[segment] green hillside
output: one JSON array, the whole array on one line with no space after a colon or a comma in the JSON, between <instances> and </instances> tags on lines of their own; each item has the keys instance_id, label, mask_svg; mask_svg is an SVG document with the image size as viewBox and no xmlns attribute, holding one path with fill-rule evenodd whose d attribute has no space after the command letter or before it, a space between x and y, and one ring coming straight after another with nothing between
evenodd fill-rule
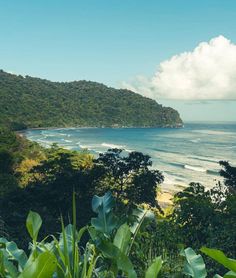
<instances>
[{"instance_id":1,"label":"green hillside","mask_svg":"<svg viewBox=\"0 0 236 278\"><path fill-rule=\"evenodd\" d=\"M165 126L177 127L182 125L181 119L177 111L168 107L164 107L153 100L146 98L129 90L111 88L99 83L88 81L60 82L53 82L39 78L35 78L28 76L24 77L19 75L15 75L0 71L0 124L10 125L17 129L25 127L61 127L76 126L119 127L123 126L128 127L167 127Z\"/></svg>"}]
</instances>

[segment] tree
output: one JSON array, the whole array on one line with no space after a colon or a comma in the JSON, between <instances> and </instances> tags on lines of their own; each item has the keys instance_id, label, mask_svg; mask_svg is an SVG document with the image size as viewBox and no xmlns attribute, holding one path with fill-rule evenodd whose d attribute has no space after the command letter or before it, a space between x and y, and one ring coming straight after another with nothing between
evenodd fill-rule
<instances>
[{"instance_id":1,"label":"tree","mask_svg":"<svg viewBox=\"0 0 236 278\"><path fill-rule=\"evenodd\" d=\"M100 154L98 158L94 162L95 166L101 170L101 178L98 189L103 193L110 189L120 202L126 203L130 206L137 204L145 203L151 206L158 206L156 199L156 195L157 185L164 181L164 177L160 171L152 170L149 168L152 164L150 157L139 152L132 152L127 155L124 154L121 149L109 149L106 153Z\"/></svg>"},{"instance_id":2,"label":"tree","mask_svg":"<svg viewBox=\"0 0 236 278\"><path fill-rule=\"evenodd\" d=\"M13 165L14 163L13 156L9 151L2 149L4 150L0 150L0 174L12 174L13 172Z\"/></svg>"},{"instance_id":3,"label":"tree","mask_svg":"<svg viewBox=\"0 0 236 278\"><path fill-rule=\"evenodd\" d=\"M73 191L75 192L77 207L77 213L78 217L77 222L78 226L86 225L92 214L90 207L92 198L95 193L95 188L94 188L96 177L91 169L91 155L84 152L74 152L62 149L55 146L47 151L47 158L43 160L29 171L25 177L26 178L29 173L33 175L28 179L28 185L22 189L15 187L11 194L4 193L4 197L0 195L0 214L9 229L9 233L17 242L20 240L20 245L26 247L28 236L22 228L26 217L29 210L39 211L45 220L45 224L42 228L42 237L48 234L54 234L58 232L61 226L60 215L64 217L65 223L69 223L72 218L72 213L71 208Z\"/></svg>"},{"instance_id":4,"label":"tree","mask_svg":"<svg viewBox=\"0 0 236 278\"><path fill-rule=\"evenodd\" d=\"M224 179L224 184L228 187L229 191L235 194L236 194L236 167L231 166L228 161L220 161L219 163L223 168L222 170L221 168L220 174Z\"/></svg>"},{"instance_id":5,"label":"tree","mask_svg":"<svg viewBox=\"0 0 236 278\"><path fill-rule=\"evenodd\" d=\"M224 168L219 172L224 178L224 184L219 182L211 190L198 183L192 183L185 189L175 195L174 207L174 211L171 217L172 222L177 226L178 232L181 235L182 241L186 246L192 246L197 249L204 245L222 250L230 257L236 257L236 239L235 235L236 227L235 214L236 216L236 201L235 186L236 182L235 167L231 166L228 162L222 162L221 160L220 165ZM208 259L207 263L212 264Z\"/></svg>"}]
</instances>

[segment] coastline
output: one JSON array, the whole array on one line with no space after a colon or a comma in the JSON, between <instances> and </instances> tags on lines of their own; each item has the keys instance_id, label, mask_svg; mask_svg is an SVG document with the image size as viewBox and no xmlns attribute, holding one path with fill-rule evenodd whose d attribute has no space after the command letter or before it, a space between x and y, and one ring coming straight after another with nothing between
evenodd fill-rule
<instances>
[{"instance_id":1,"label":"coastline","mask_svg":"<svg viewBox=\"0 0 236 278\"><path fill-rule=\"evenodd\" d=\"M16 130L14 131L17 132L25 132L28 130L50 130L69 129L91 129L100 128L123 129L147 129L154 128L152 129L164 128L168 129L169 128L174 129L185 128L184 123L181 124L171 125L147 126L57 126L59 127L54 126L50 127L51 126L45 127L28 127L24 129Z\"/></svg>"},{"instance_id":2,"label":"coastline","mask_svg":"<svg viewBox=\"0 0 236 278\"><path fill-rule=\"evenodd\" d=\"M87 126L69 128L65 127L61 128L41 127L18 131L19 134L48 148L52 142L56 142L60 147L70 150L86 150L96 156L100 153L106 152L108 148L120 148L126 150L127 153L133 151L139 151L150 156L153 163L151 168L161 170L165 177L165 181L160 187L163 192L167 192L172 195L188 186L190 182L198 182L211 189L215 184L215 182L221 180L218 173L220 169L218 162L223 159L229 160L233 165L236 157L233 151L236 146L233 137L236 127L221 125L216 126L190 124L186 124L185 128L176 130L178 129L151 128L149 131L148 128L103 128ZM163 201L169 203L169 197Z\"/></svg>"}]
</instances>

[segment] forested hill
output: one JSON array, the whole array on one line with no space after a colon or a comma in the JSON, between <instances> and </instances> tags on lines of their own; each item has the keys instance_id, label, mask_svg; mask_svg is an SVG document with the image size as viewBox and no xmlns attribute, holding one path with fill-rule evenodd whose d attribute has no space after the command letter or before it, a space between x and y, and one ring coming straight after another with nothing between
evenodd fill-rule
<instances>
[{"instance_id":1,"label":"forested hill","mask_svg":"<svg viewBox=\"0 0 236 278\"><path fill-rule=\"evenodd\" d=\"M88 126L99 127L103 126L110 127L118 127L122 126L129 127L164 127L168 126L175 127L181 126L182 122L178 112L172 108L164 107L153 100L146 98L129 90L111 88L99 83L87 81L61 82L52 82L47 80L25 76L15 75L0 71L0 125L9 125L16 129L27 127L55 127Z\"/></svg>"}]
</instances>

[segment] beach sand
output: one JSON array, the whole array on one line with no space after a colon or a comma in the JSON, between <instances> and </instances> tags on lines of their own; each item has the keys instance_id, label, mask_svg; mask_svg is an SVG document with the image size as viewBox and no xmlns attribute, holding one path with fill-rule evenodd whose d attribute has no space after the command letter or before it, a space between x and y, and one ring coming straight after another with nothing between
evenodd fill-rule
<instances>
[{"instance_id":1,"label":"beach sand","mask_svg":"<svg viewBox=\"0 0 236 278\"><path fill-rule=\"evenodd\" d=\"M173 192L163 191L162 192L158 192L157 197L158 202L161 207L164 208L165 208L172 205L173 203L173 201L172 201L174 193Z\"/></svg>"}]
</instances>

